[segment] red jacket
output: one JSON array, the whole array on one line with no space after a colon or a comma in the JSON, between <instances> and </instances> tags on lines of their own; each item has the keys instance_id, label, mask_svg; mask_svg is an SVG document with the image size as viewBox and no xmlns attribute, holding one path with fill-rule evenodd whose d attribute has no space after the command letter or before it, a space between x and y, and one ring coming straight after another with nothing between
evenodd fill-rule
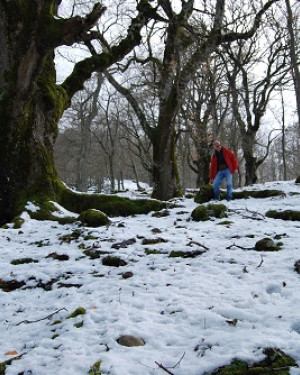
<instances>
[{"instance_id":1,"label":"red jacket","mask_svg":"<svg viewBox=\"0 0 300 375\"><path fill-rule=\"evenodd\" d=\"M230 149L223 147L221 149L225 160L231 173L233 174L236 169L238 169L238 161L236 157L233 152ZM209 178L211 180L213 180L216 176L218 171L217 158L216 152L215 151L211 159Z\"/></svg>"}]
</instances>

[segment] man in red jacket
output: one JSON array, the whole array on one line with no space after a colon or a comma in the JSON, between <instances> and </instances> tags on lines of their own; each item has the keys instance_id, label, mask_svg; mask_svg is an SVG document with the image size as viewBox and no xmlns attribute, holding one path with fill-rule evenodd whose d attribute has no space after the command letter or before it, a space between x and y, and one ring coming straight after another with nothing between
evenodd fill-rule
<instances>
[{"instance_id":1,"label":"man in red jacket","mask_svg":"<svg viewBox=\"0 0 300 375\"><path fill-rule=\"evenodd\" d=\"M209 179L210 177L210 183L213 183L214 198L220 201L220 185L223 180L226 179L227 187L227 199L229 202L232 198L232 175L238 173L238 161L236 157L233 152L229 149L221 146L220 141L213 141L214 153L211 159L210 170Z\"/></svg>"}]
</instances>

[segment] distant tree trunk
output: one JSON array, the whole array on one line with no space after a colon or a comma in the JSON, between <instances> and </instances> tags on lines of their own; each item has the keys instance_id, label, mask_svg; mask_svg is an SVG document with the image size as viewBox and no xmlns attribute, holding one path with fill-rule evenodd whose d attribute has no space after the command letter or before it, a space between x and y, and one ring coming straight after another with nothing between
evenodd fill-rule
<instances>
[{"instance_id":1,"label":"distant tree trunk","mask_svg":"<svg viewBox=\"0 0 300 375\"><path fill-rule=\"evenodd\" d=\"M101 73L97 73L97 84L96 88L94 92L90 93L83 103L80 103L80 130L81 136L80 149L78 157L78 172L77 189L80 191L85 192L88 190L90 181L90 172L88 167L90 163L91 153L91 136L92 132L91 129L92 123L94 119L98 113L98 99L102 83L103 83L103 77Z\"/></svg>"},{"instance_id":2,"label":"distant tree trunk","mask_svg":"<svg viewBox=\"0 0 300 375\"><path fill-rule=\"evenodd\" d=\"M293 27L294 19L292 10L290 0L285 0L287 11L287 26L289 35L290 43L290 51L291 65L294 84L295 89L296 99L298 118L298 125L300 129L300 78L299 59L296 48L295 32Z\"/></svg>"}]
</instances>

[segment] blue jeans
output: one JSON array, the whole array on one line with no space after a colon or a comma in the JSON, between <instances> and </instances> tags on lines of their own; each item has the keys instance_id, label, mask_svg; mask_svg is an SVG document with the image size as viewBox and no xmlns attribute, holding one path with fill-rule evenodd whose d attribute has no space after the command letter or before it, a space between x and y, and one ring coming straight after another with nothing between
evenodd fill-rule
<instances>
[{"instance_id":1,"label":"blue jeans","mask_svg":"<svg viewBox=\"0 0 300 375\"><path fill-rule=\"evenodd\" d=\"M223 180L226 179L227 189L227 200L231 200L232 198L232 191L233 193L232 184L232 175L228 167L226 169L219 171L216 176L214 180L213 185L214 198L218 200L220 200L220 185Z\"/></svg>"}]
</instances>

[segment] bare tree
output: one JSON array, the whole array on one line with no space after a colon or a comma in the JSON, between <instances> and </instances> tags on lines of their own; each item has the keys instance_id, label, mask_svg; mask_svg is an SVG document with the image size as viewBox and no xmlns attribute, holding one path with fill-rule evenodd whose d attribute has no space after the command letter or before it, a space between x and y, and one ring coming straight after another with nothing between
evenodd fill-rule
<instances>
[{"instance_id":1,"label":"bare tree","mask_svg":"<svg viewBox=\"0 0 300 375\"><path fill-rule=\"evenodd\" d=\"M286 52L281 43L281 36L277 35L259 57L259 52L257 46L257 41L253 40L249 43L242 41L226 47L227 54L230 60L228 62L223 54L223 60L227 67L227 75L232 101L231 103L234 116L239 126L241 137L241 144L243 151L245 162L246 175L245 180L246 185L252 184L257 181L257 177L256 172L259 165L264 161L266 156L258 159L255 154L256 135L261 126L272 95L277 87L284 84L285 77L288 73L288 69L286 65ZM261 67L258 74L258 66Z\"/></svg>"}]
</instances>

